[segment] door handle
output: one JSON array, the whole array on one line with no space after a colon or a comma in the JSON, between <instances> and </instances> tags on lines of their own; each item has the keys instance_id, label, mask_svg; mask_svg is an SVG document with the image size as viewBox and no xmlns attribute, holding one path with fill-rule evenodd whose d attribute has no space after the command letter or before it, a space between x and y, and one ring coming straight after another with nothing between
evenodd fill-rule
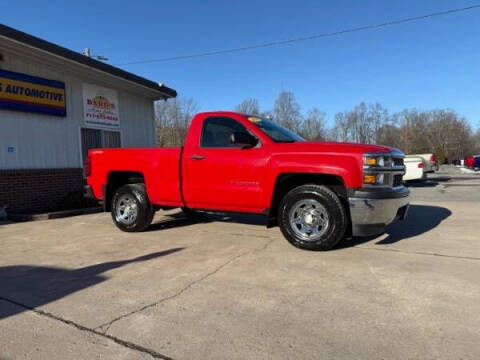
<instances>
[{"instance_id":1,"label":"door handle","mask_svg":"<svg viewBox=\"0 0 480 360\"><path fill-rule=\"evenodd\" d=\"M204 160L205 158L205 156L201 155L192 155L191 158L193 160Z\"/></svg>"}]
</instances>

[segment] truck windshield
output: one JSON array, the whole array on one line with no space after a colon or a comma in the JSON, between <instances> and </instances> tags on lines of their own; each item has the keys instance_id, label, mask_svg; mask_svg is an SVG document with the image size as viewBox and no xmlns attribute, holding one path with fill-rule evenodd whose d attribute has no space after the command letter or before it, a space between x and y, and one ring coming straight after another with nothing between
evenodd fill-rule
<instances>
[{"instance_id":1,"label":"truck windshield","mask_svg":"<svg viewBox=\"0 0 480 360\"><path fill-rule=\"evenodd\" d=\"M273 140L273 141L281 143L289 143L293 142L304 141L302 137L290 130L270 120L264 118L254 117L249 117L248 119L263 132Z\"/></svg>"}]
</instances>

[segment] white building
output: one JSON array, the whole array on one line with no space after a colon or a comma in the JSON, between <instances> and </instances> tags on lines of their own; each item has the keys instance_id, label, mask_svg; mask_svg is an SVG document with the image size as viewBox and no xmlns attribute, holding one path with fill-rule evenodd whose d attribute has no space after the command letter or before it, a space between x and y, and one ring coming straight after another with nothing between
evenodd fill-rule
<instances>
[{"instance_id":1,"label":"white building","mask_svg":"<svg viewBox=\"0 0 480 360\"><path fill-rule=\"evenodd\" d=\"M83 162L88 149L100 147L147 147L155 145L154 100L176 97L176 92L170 88L11 28L0 24L0 206L8 205L8 212L33 212L59 208L67 195L82 190L82 174Z\"/></svg>"}]
</instances>

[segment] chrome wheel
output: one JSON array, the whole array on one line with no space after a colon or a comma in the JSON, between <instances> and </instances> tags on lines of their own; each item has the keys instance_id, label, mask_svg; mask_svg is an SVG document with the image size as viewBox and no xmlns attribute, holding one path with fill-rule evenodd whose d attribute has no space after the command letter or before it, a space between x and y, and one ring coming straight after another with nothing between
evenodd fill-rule
<instances>
[{"instance_id":1,"label":"chrome wheel","mask_svg":"<svg viewBox=\"0 0 480 360\"><path fill-rule=\"evenodd\" d=\"M289 218L290 226L297 236L306 241L316 241L324 235L328 229L329 221L328 213L324 206L314 199L302 199L294 204L290 211Z\"/></svg>"},{"instance_id":2,"label":"chrome wheel","mask_svg":"<svg viewBox=\"0 0 480 360\"><path fill-rule=\"evenodd\" d=\"M138 216L138 206L132 195L125 194L120 197L117 202L116 206L115 217L117 221L121 223L126 225L130 225L134 223Z\"/></svg>"}]
</instances>

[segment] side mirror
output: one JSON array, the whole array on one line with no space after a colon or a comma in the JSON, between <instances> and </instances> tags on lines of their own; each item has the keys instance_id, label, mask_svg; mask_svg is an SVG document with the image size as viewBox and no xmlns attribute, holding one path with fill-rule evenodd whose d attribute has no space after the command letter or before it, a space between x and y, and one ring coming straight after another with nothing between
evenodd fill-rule
<instances>
[{"instance_id":1,"label":"side mirror","mask_svg":"<svg viewBox=\"0 0 480 360\"><path fill-rule=\"evenodd\" d=\"M257 145L258 141L255 137L246 132L233 132L230 137L230 140L232 144L240 147L243 149L251 148Z\"/></svg>"}]
</instances>

